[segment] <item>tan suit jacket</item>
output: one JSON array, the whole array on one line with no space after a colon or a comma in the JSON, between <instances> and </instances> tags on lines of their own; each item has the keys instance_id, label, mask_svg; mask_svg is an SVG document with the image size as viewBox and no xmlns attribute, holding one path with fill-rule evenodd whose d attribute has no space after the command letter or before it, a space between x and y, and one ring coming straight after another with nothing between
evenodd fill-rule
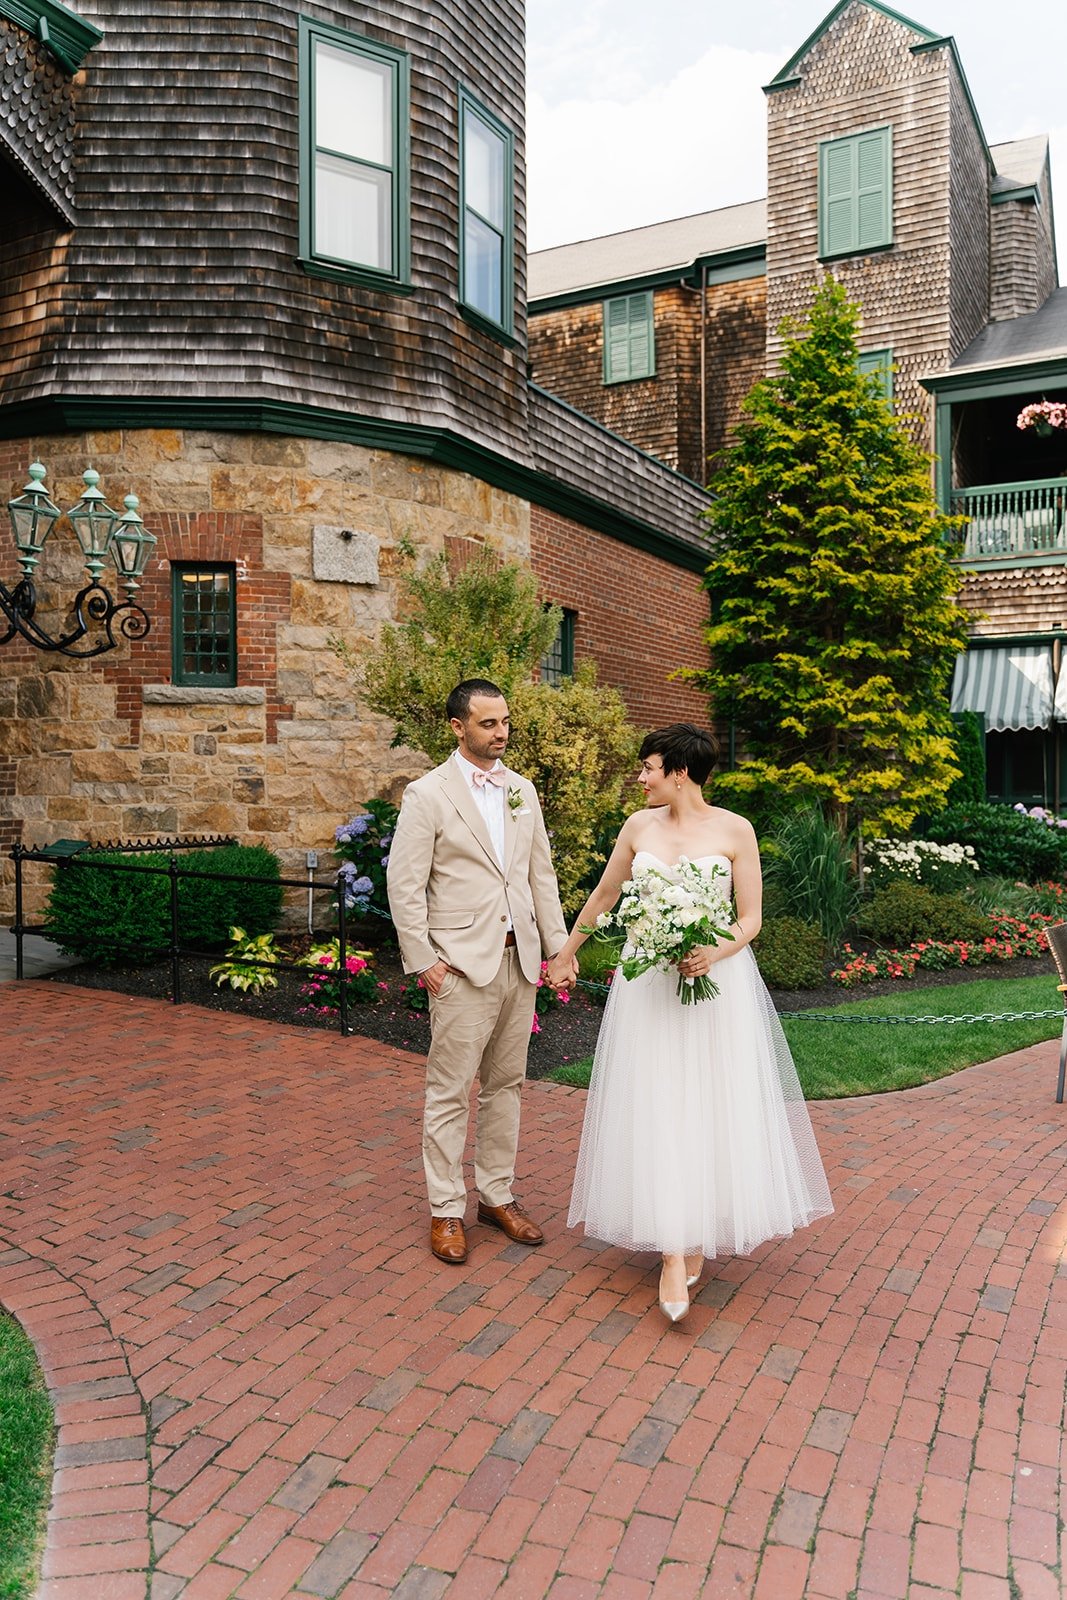
<instances>
[{"instance_id":1,"label":"tan suit jacket","mask_svg":"<svg viewBox=\"0 0 1067 1600\"><path fill-rule=\"evenodd\" d=\"M517 957L525 978L535 983L543 955L552 956L564 944L567 935L545 826L536 792L529 781L508 769L505 796L505 864L502 870L473 791L457 762L451 758L406 788L391 848L387 873L389 904L398 935L405 972L423 972L440 959L464 973L476 988L490 984L500 968L509 918L514 928ZM521 807L506 803L517 791Z\"/></svg>"}]
</instances>

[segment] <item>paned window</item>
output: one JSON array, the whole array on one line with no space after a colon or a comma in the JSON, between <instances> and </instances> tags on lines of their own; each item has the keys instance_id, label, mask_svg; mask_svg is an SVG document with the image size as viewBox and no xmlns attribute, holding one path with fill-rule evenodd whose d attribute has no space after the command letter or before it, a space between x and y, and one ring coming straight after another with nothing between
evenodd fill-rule
<instances>
[{"instance_id":1,"label":"paned window","mask_svg":"<svg viewBox=\"0 0 1067 1600\"><path fill-rule=\"evenodd\" d=\"M460 255L460 303L508 334L512 329L513 191L513 139L509 130L463 90L460 99L461 244Z\"/></svg>"},{"instance_id":2,"label":"paned window","mask_svg":"<svg viewBox=\"0 0 1067 1600\"><path fill-rule=\"evenodd\" d=\"M574 676L574 649L576 612L564 609L555 640L542 658L540 670L541 680L553 686L559 686L565 677Z\"/></svg>"},{"instance_id":3,"label":"paned window","mask_svg":"<svg viewBox=\"0 0 1067 1600\"><path fill-rule=\"evenodd\" d=\"M305 263L373 281L403 283L408 273L408 57L386 46L302 18L301 23L302 142L301 253Z\"/></svg>"},{"instance_id":4,"label":"paned window","mask_svg":"<svg viewBox=\"0 0 1067 1600\"><path fill-rule=\"evenodd\" d=\"M824 258L877 249L892 244L892 130L888 125L844 138L821 142L819 149L819 255Z\"/></svg>"},{"instance_id":5,"label":"paned window","mask_svg":"<svg viewBox=\"0 0 1067 1600\"><path fill-rule=\"evenodd\" d=\"M653 295L650 291L608 300L603 305L604 383L620 382L655 375L654 315Z\"/></svg>"},{"instance_id":6,"label":"paned window","mask_svg":"<svg viewBox=\"0 0 1067 1600\"><path fill-rule=\"evenodd\" d=\"M892 350L887 348L859 353L857 357L857 367L860 372L878 377L886 400L892 405L893 392Z\"/></svg>"},{"instance_id":7,"label":"paned window","mask_svg":"<svg viewBox=\"0 0 1067 1600\"><path fill-rule=\"evenodd\" d=\"M236 640L235 571L232 566L211 566L172 564L173 597L172 602L173 678L174 684L222 687L236 685Z\"/></svg>"}]
</instances>

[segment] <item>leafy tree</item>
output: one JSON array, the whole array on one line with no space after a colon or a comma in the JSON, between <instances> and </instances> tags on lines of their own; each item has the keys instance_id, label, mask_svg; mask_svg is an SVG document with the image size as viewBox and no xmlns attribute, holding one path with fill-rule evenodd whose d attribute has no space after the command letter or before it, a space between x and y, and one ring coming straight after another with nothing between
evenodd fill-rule
<instances>
[{"instance_id":1,"label":"leafy tree","mask_svg":"<svg viewBox=\"0 0 1067 1600\"><path fill-rule=\"evenodd\" d=\"M718 790L820 800L841 825L857 823L904 831L918 812L936 812L958 772L945 690L954 659L965 646L967 615L953 600L957 582L948 557L956 523L940 514L931 495L929 463L884 399L879 380L857 370L857 310L834 279L825 278L803 323L784 323L781 371L757 384L744 403L738 438L711 486L716 498L706 517L718 538L706 577L714 614L708 633L712 668L691 675L706 686L718 716L737 720L746 752L737 772L717 779Z\"/></svg>"},{"instance_id":2,"label":"leafy tree","mask_svg":"<svg viewBox=\"0 0 1067 1600\"><path fill-rule=\"evenodd\" d=\"M369 705L395 722L393 746L408 745L439 763L456 745L443 713L450 689L465 678L482 677L498 684L507 697L517 683L530 680L557 633L562 613L557 607L543 607L532 570L503 561L489 551L478 554L457 571L452 571L444 554L404 577L406 620L384 626L378 647L359 659L339 639L330 642L362 680Z\"/></svg>"},{"instance_id":3,"label":"leafy tree","mask_svg":"<svg viewBox=\"0 0 1067 1600\"><path fill-rule=\"evenodd\" d=\"M456 747L443 711L449 691L461 680L481 675L500 685L513 716L507 763L532 780L538 792L550 836L564 910L573 912L583 901L582 881L604 861L603 837L607 823L618 813L624 780L636 760L637 739L617 691L597 684L594 664L585 663L557 688L534 680L534 675L558 628L561 612L541 605L533 572L486 553L453 574L443 556L405 578L407 615L404 621L384 628L380 645L361 659L338 639L333 646L361 679L369 705L395 722L394 745L406 744L438 762Z\"/></svg>"}]
</instances>

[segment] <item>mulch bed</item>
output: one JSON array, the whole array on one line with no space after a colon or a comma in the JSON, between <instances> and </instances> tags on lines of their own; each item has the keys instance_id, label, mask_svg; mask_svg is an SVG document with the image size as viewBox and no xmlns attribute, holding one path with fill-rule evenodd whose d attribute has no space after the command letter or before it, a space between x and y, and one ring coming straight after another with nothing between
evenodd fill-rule
<instances>
[{"instance_id":1,"label":"mulch bed","mask_svg":"<svg viewBox=\"0 0 1067 1600\"><path fill-rule=\"evenodd\" d=\"M208 966L219 957L204 960L183 959L181 966L181 1000L217 1010L267 1020L339 1031L337 1018L307 1010L307 999L300 994L301 979L297 974L279 973L279 988L254 995L236 993L228 987L217 988L208 977ZM851 1000L918 989L943 989L984 976L1008 979L1049 974L1051 962L1046 958L1020 959L974 969L954 969L943 972L918 971L911 980L882 979L849 991L833 984L816 990L770 992L779 1012L820 1009ZM528 1072L532 1078L544 1076L560 1064L593 1054L604 1009L579 989L565 1006L561 1004L540 1018L541 1032L531 1037ZM378 1005L352 1006L349 1025L361 1036L423 1054L430 1040L427 1014L411 1011L399 1001L403 976L395 949L379 948L374 967L390 988ZM147 965L103 967L87 963L55 972L50 979L89 988L108 989L136 996L170 999L171 963L164 961ZM952 1012L951 994L931 998L931 1012ZM299 951L301 940L288 939L288 948Z\"/></svg>"}]
</instances>

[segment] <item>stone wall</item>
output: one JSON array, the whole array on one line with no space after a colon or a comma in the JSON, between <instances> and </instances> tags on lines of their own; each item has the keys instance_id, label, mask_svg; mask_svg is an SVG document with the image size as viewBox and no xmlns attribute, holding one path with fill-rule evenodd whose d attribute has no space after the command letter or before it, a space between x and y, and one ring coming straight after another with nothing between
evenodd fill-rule
<instances>
[{"instance_id":1,"label":"stone wall","mask_svg":"<svg viewBox=\"0 0 1067 1600\"><path fill-rule=\"evenodd\" d=\"M4 854L0 911L11 912L11 844L41 845L62 836L100 840L176 833L227 833L277 850L288 868L303 870L305 850L330 848L335 827L374 794L398 799L406 782L426 767L423 756L390 746L391 724L367 710L348 670L329 647L330 635L342 636L357 655L397 613L403 548L443 552L449 539L490 543L506 557L529 558L529 505L466 475L406 457L351 446L289 437L147 431L44 438L2 447L4 497L21 491L31 459L44 461L53 498L65 508L79 496L83 467L92 464L112 505L133 490L160 545L139 596L153 619L149 639L82 664L11 644L0 655L0 849ZM177 688L171 682L170 561L224 561L237 565L238 688ZM71 557L72 536L61 531L46 552L41 588L70 594L85 577ZM368 551L377 559L377 582L344 581L345 560L366 563Z\"/></svg>"},{"instance_id":2,"label":"stone wall","mask_svg":"<svg viewBox=\"0 0 1067 1600\"><path fill-rule=\"evenodd\" d=\"M22 491L31 459L45 462L51 496L65 509L79 497L84 466L92 463L113 506L132 490L159 545L139 594L153 621L148 638L87 663L46 656L20 643L0 651L0 916L12 912L12 843L39 846L63 837L97 841L181 834L226 834L276 850L288 873L303 873L306 850L329 851L336 827L374 795L398 801L406 783L427 765L416 751L391 748L392 724L367 710L351 673L330 647L331 637L343 638L356 658L403 609L401 578L411 552L459 557L488 544L504 557L533 562L547 597L579 612L577 655L597 660L602 680L620 688L635 719L643 724L705 714L703 697L667 679L674 666L703 663L707 602L699 576L537 507L468 475L406 456L293 437L149 430L51 437L0 445L0 480L9 496ZM231 688L184 687L171 682L171 562L232 563L236 569L238 686ZM85 581L71 534L63 530L46 549L41 591L69 596ZM35 868L29 916L40 910L43 871Z\"/></svg>"}]
</instances>

